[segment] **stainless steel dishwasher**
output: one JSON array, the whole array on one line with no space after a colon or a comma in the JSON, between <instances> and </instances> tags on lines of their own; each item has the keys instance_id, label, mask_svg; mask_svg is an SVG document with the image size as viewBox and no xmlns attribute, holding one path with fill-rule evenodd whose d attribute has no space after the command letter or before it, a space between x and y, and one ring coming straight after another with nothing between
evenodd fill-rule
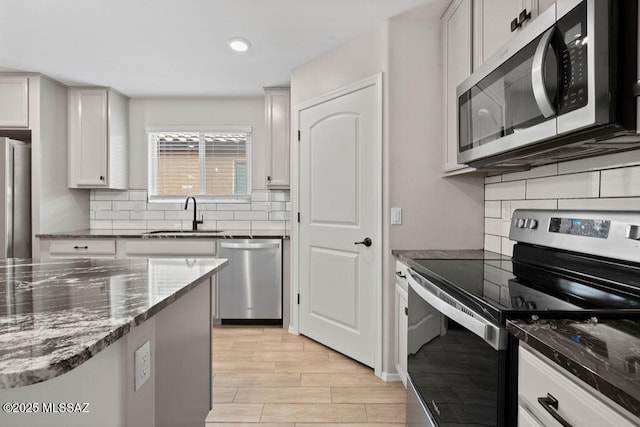
<instances>
[{"instance_id":1,"label":"stainless steel dishwasher","mask_svg":"<svg viewBox=\"0 0 640 427\"><path fill-rule=\"evenodd\" d=\"M282 241L278 239L220 239L218 243L217 257L229 259L227 267L221 270L218 277L219 297L219 316L222 323L282 324Z\"/></svg>"}]
</instances>

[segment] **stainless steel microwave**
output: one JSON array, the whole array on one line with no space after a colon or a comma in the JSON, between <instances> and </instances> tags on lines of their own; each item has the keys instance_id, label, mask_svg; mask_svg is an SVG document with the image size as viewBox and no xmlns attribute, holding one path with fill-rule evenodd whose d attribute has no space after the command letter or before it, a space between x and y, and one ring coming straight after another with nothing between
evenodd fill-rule
<instances>
[{"instance_id":1,"label":"stainless steel microwave","mask_svg":"<svg viewBox=\"0 0 640 427\"><path fill-rule=\"evenodd\" d=\"M638 58L638 0L561 0L543 13L457 87L458 107L458 162L482 169L524 169L560 161L640 148L640 136L637 132Z\"/></svg>"}]
</instances>

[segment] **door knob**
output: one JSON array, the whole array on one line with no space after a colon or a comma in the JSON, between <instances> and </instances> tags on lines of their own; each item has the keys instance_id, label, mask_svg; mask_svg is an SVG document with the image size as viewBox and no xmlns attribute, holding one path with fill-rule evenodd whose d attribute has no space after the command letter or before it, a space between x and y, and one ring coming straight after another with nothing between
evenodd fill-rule
<instances>
[{"instance_id":1,"label":"door knob","mask_svg":"<svg viewBox=\"0 0 640 427\"><path fill-rule=\"evenodd\" d=\"M372 244L372 240L368 237L366 237L363 241L359 242L357 242L353 243L357 245L361 244L367 247L370 247Z\"/></svg>"}]
</instances>

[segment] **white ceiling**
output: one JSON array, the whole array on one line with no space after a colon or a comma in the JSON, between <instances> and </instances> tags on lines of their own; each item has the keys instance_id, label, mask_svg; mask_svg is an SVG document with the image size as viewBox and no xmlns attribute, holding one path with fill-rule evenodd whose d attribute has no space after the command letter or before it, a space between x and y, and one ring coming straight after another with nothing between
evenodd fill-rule
<instances>
[{"instance_id":1,"label":"white ceiling","mask_svg":"<svg viewBox=\"0 0 640 427\"><path fill-rule=\"evenodd\" d=\"M0 0L0 70L40 72L69 85L96 85L113 87L132 97L167 96L245 96L260 95L264 86L288 85L290 71L375 23L431 1L427 0ZM246 54L233 53L226 45L226 40L233 36L244 37L252 43L252 49Z\"/></svg>"}]
</instances>

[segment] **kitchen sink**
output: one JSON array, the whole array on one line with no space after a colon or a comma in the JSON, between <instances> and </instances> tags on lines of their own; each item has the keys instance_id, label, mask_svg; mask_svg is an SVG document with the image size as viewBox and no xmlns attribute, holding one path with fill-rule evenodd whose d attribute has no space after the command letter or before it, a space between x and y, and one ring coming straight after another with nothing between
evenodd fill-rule
<instances>
[{"instance_id":1,"label":"kitchen sink","mask_svg":"<svg viewBox=\"0 0 640 427\"><path fill-rule=\"evenodd\" d=\"M152 231L144 232L143 235L189 235L216 234L222 232L222 230L154 230Z\"/></svg>"}]
</instances>

